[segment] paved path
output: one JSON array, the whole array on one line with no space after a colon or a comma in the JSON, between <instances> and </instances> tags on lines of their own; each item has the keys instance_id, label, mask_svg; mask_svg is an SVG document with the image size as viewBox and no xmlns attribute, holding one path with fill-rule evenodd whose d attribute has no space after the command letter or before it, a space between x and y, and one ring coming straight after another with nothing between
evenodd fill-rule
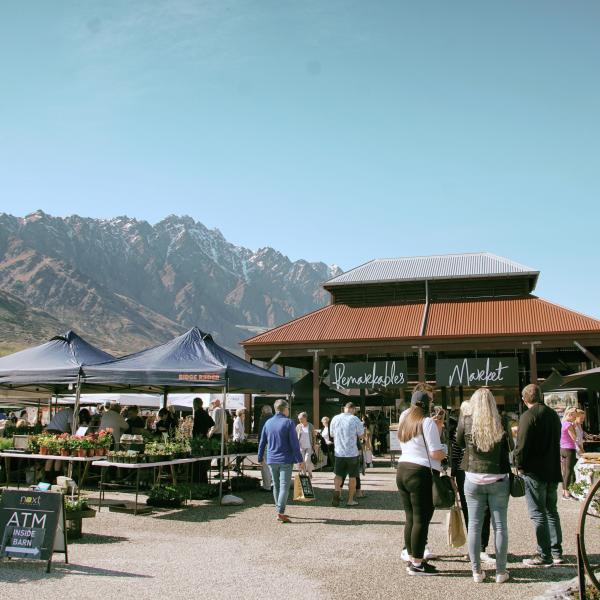
<instances>
[{"instance_id":1,"label":"paved path","mask_svg":"<svg viewBox=\"0 0 600 600\"><path fill-rule=\"evenodd\" d=\"M42 564L6 563L0 565L0 598L38 597L43 582L44 598L84 600L90 598L153 600L158 598L257 599L364 599L414 598L419 600L449 598L529 598L546 590L550 582L575 576L574 540L578 506L577 502L560 502L568 566L548 569L522 569L519 562L535 550L533 530L527 515L524 499L511 499L509 514L511 583L500 585L491 582L477 585L471 581L469 564L460 557L466 551L450 550L445 543L445 512L436 513L430 533L430 546L441 558L435 563L444 575L432 578L408 577L400 560L403 514L399 509L394 470L382 467L369 470L364 486L369 495L358 508L330 507L331 473L315 474L318 502L307 505L292 505L288 511L294 522L288 526L276 523L269 495L256 492L242 494L247 502L243 507L221 507L199 502L192 508L137 517L105 511L84 523L85 538L70 546L71 565L64 565L58 557L52 573L46 576Z\"/></svg>"}]
</instances>

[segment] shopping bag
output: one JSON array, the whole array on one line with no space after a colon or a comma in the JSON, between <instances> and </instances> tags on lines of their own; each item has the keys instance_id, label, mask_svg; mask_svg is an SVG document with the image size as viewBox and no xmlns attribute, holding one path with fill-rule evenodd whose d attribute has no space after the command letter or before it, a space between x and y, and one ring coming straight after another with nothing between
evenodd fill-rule
<instances>
[{"instance_id":1,"label":"shopping bag","mask_svg":"<svg viewBox=\"0 0 600 600\"><path fill-rule=\"evenodd\" d=\"M459 506L456 505L449 509L447 517L447 529L448 545L453 548L459 548L466 543L466 539L462 516L462 512Z\"/></svg>"},{"instance_id":2,"label":"shopping bag","mask_svg":"<svg viewBox=\"0 0 600 600\"><path fill-rule=\"evenodd\" d=\"M311 481L307 474L299 473L294 479L294 493L293 497L294 501L306 502L315 501L315 496Z\"/></svg>"}]
</instances>

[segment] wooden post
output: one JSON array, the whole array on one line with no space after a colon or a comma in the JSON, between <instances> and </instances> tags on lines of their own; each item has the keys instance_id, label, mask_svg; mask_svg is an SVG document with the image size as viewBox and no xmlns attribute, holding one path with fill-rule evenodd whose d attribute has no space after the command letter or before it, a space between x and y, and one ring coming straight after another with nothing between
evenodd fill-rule
<instances>
[{"instance_id":1,"label":"wooden post","mask_svg":"<svg viewBox=\"0 0 600 600\"><path fill-rule=\"evenodd\" d=\"M313 388L312 392L313 398L313 423L316 428L319 428L320 416L319 412L320 406L320 392L319 369L319 356L318 351L313 351Z\"/></svg>"},{"instance_id":2,"label":"wooden post","mask_svg":"<svg viewBox=\"0 0 600 600\"><path fill-rule=\"evenodd\" d=\"M419 346L418 353L418 377L420 382L425 383L426 379L425 364L425 354L423 348Z\"/></svg>"},{"instance_id":3,"label":"wooden post","mask_svg":"<svg viewBox=\"0 0 600 600\"><path fill-rule=\"evenodd\" d=\"M536 345L538 344L535 342L530 343L530 383L534 384L538 384L537 364Z\"/></svg>"},{"instance_id":4,"label":"wooden post","mask_svg":"<svg viewBox=\"0 0 600 600\"><path fill-rule=\"evenodd\" d=\"M254 416L252 410L252 394L244 394L244 406L247 412L245 419L245 432L250 434L251 430L251 425L253 421ZM253 364L252 358L245 352L245 359L252 364ZM255 424L255 432L258 432L258 421Z\"/></svg>"}]
</instances>

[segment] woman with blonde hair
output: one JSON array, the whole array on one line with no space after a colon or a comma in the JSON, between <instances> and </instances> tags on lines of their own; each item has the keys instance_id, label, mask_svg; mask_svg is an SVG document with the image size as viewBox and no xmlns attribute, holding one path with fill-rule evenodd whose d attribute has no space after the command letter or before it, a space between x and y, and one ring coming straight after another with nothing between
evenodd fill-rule
<instances>
[{"instance_id":1,"label":"woman with blonde hair","mask_svg":"<svg viewBox=\"0 0 600 600\"><path fill-rule=\"evenodd\" d=\"M474 582L479 583L485 581L485 573L481 568L481 538L485 509L489 506L492 523L495 535L496 559L496 583L503 583L510 578L506 570L508 543L507 513L510 490L509 471L510 473L508 436L503 427L493 394L488 388L479 388L471 398L468 413L461 415L457 430L456 438L457 444L466 449L460 467L465 473L464 491L468 509L468 548L472 566Z\"/></svg>"},{"instance_id":2,"label":"woman with blonde hair","mask_svg":"<svg viewBox=\"0 0 600 600\"><path fill-rule=\"evenodd\" d=\"M441 470L441 461L447 456L447 446L440 441L440 434L444 421L429 418L431 398L426 391L418 390L413 393L410 407L401 414L397 433L401 448L401 454L398 465L397 476L397 484L405 513L404 540L409 560L407 570L408 575L435 575L439 573L434 566L427 563L424 558L429 526L434 510L432 491L433 477L438 476Z\"/></svg>"},{"instance_id":3,"label":"woman with blonde hair","mask_svg":"<svg viewBox=\"0 0 600 600\"><path fill-rule=\"evenodd\" d=\"M306 412L300 412L298 416L299 423L296 428L296 431L300 445L301 451L306 468L307 475L311 478L314 466L312 459L312 456L316 451L317 446L316 433L314 426L308 422L308 416Z\"/></svg>"},{"instance_id":4,"label":"woman with blonde hair","mask_svg":"<svg viewBox=\"0 0 600 600\"><path fill-rule=\"evenodd\" d=\"M577 432L575 423L577 419L577 407L571 406L565 410L561 424L560 450L561 460L562 486L562 497L566 500L574 499L569 490L569 486L575 482L575 465L577 461Z\"/></svg>"}]
</instances>

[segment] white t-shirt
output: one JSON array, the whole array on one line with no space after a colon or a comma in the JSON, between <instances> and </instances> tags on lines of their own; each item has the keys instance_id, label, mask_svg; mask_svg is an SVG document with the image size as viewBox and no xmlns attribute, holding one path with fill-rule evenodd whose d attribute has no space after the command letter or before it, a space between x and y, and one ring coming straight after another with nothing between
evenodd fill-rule
<instances>
[{"instance_id":1,"label":"white t-shirt","mask_svg":"<svg viewBox=\"0 0 600 600\"><path fill-rule=\"evenodd\" d=\"M359 456L359 452L357 442L358 437L364 435L364 426L358 417L350 413L342 413L333 417L330 424L330 435L334 441L334 453L336 457L345 458L351 458Z\"/></svg>"},{"instance_id":2,"label":"white t-shirt","mask_svg":"<svg viewBox=\"0 0 600 600\"><path fill-rule=\"evenodd\" d=\"M233 441L242 441L246 438L244 423L240 417L236 415L233 425Z\"/></svg>"},{"instance_id":3,"label":"white t-shirt","mask_svg":"<svg viewBox=\"0 0 600 600\"><path fill-rule=\"evenodd\" d=\"M105 429L109 428L112 429L112 434L115 441L115 447L118 451L120 440L122 433L128 430L128 424L122 415L112 410L107 410L103 415L100 424L100 429Z\"/></svg>"},{"instance_id":4,"label":"white t-shirt","mask_svg":"<svg viewBox=\"0 0 600 600\"><path fill-rule=\"evenodd\" d=\"M321 431L321 435L324 440L328 445L329 443L330 445L331 441L329 433L329 427L323 427L323 429Z\"/></svg>"},{"instance_id":5,"label":"white t-shirt","mask_svg":"<svg viewBox=\"0 0 600 600\"><path fill-rule=\"evenodd\" d=\"M481 473L465 472L465 476L467 480L474 484L479 485L487 485L493 483L495 483L508 477L508 474L491 474Z\"/></svg>"},{"instance_id":6,"label":"white t-shirt","mask_svg":"<svg viewBox=\"0 0 600 600\"><path fill-rule=\"evenodd\" d=\"M311 449L312 445L311 442L310 429L308 425L301 425L300 437L299 441L301 449Z\"/></svg>"},{"instance_id":7,"label":"white t-shirt","mask_svg":"<svg viewBox=\"0 0 600 600\"><path fill-rule=\"evenodd\" d=\"M401 450L401 454L399 462L403 462L417 464L425 467L429 467L431 462L431 467L436 470L441 471L441 461L428 457L422 434L406 442L400 442ZM423 433L430 453L434 451L443 450L447 452L447 448L446 444L441 443L438 428L433 419L426 417L423 422ZM401 423L407 412L405 411L400 415L399 423Z\"/></svg>"}]
</instances>

